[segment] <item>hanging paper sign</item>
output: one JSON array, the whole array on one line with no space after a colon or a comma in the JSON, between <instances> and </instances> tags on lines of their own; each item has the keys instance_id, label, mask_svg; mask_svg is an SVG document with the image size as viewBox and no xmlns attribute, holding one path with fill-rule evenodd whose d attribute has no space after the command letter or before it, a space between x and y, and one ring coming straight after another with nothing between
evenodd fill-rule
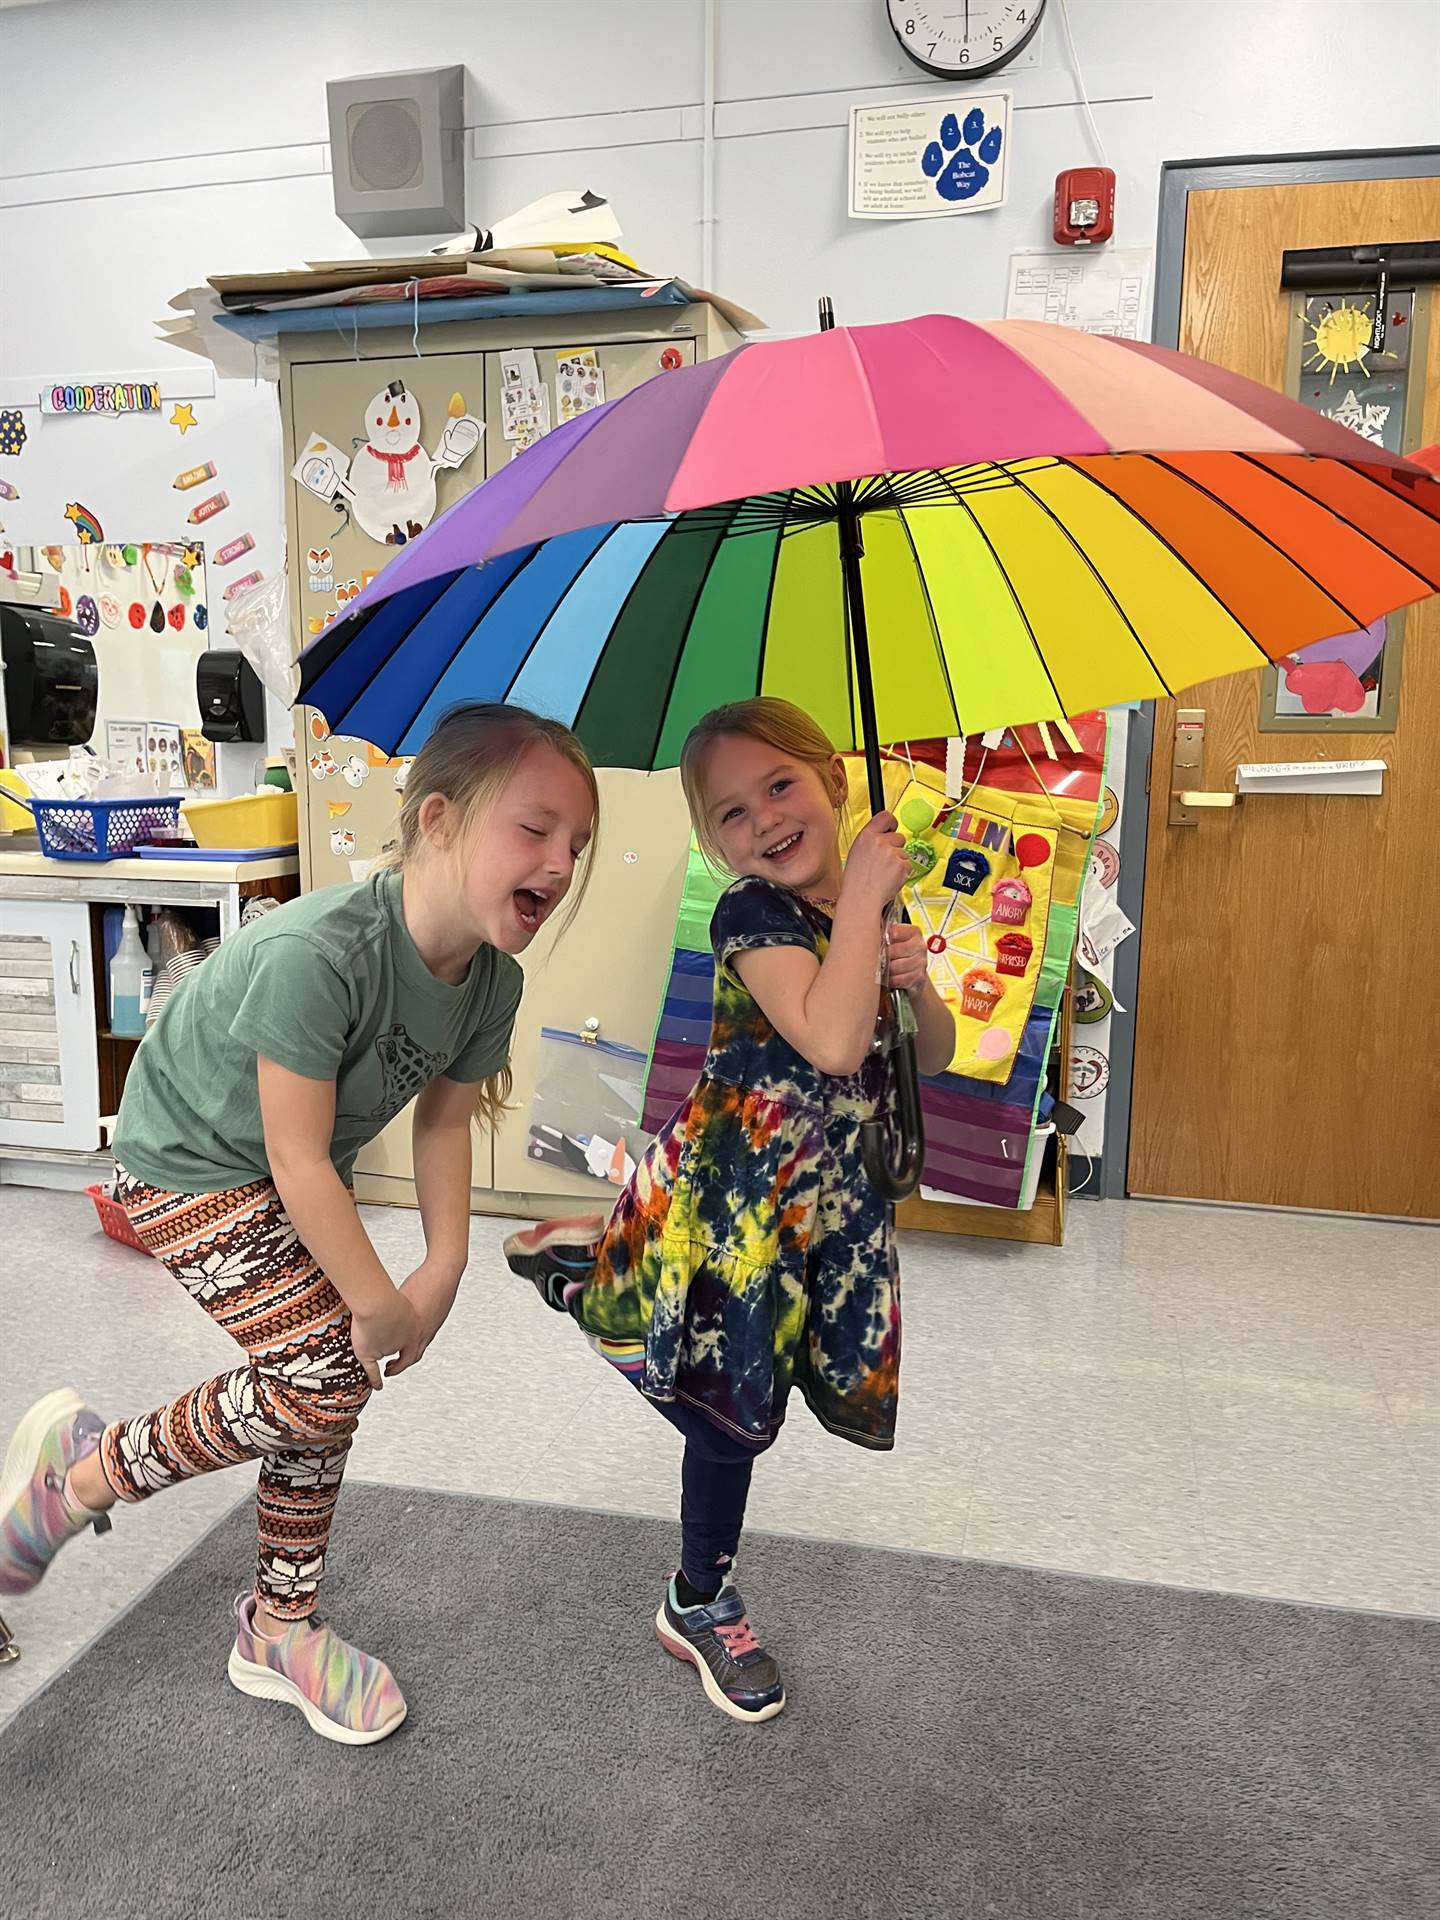
<instances>
[{"instance_id":1,"label":"hanging paper sign","mask_svg":"<svg viewBox=\"0 0 1440 1920\"><path fill-rule=\"evenodd\" d=\"M187 515L187 523L194 525L201 524L230 505L228 493L221 491L198 503Z\"/></svg>"},{"instance_id":2,"label":"hanging paper sign","mask_svg":"<svg viewBox=\"0 0 1440 1920\"><path fill-rule=\"evenodd\" d=\"M433 455L423 447L421 410L415 397L399 379L374 396L366 411L363 437L352 459L321 435L312 433L291 471L291 477L317 497L331 502L345 500L362 531L382 545L401 546L417 536L437 513L436 473L461 466L480 443L484 424L469 413L451 414Z\"/></svg>"},{"instance_id":3,"label":"hanging paper sign","mask_svg":"<svg viewBox=\"0 0 1440 1920\"><path fill-rule=\"evenodd\" d=\"M214 462L208 461L179 473L173 483L173 490L188 490L216 476L217 470Z\"/></svg>"},{"instance_id":4,"label":"hanging paper sign","mask_svg":"<svg viewBox=\"0 0 1440 1920\"><path fill-rule=\"evenodd\" d=\"M557 354L556 377L557 413L560 424L605 403L604 378L595 348L569 349Z\"/></svg>"},{"instance_id":5,"label":"hanging paper sign","mask_svg":"<svg viewBox=\"0 0 1440 1920\"><path fill-rule=\"evenodd\" d=\"M73 524L79 544L92 545L103 541L103 532L97 517L87 508L77 502L70 502L64 508L64 517Z\"/></svg>"},{"instance_id":6,"label":"hanging paper sign","mask_svg":"<svg viewBox=\"0 0 1440 1920\"><path fill-rule=\"evenodd\" d=\"M399 546L416 537L432 520L438 507L435 476L438 470L457 468L476 450L483 431L482 423L469 414L450 419L433 455L423 447L420 403L401 381L394 381L372 399L364 418L365 439L356 452L342 485L360 528L380 544Z\"/></svg>"},{"instance_id":7,"label":"hanging paper sign","mask_svg":"<svg viewBox=\"0 0 1440 1920\"><path fill-rule=\"evenodd\" d=\"M215 554L215 561L217 565L229 564L254 548L255 544L253 537L247 532L224 544Z\"/></svg>"},{"instance_id":8,"label":"hanging paper sign","mask_svg":"<svg viewBox=\"0 0 1440 1920\"><path fill-rule=\"evenodd\" d=\"M40 392L41 412L51 414L116 414L132 412L158 412L162 405L160 386L153 383L95 383L79 385L57 384Z\"/></svg>"},{"instance_id":9,"label":"hanging paper sign","mask_svg":"<svg viewBox=\"0 0 1440 1920\"><path fill-rule=\"evenodd\" d=\"M247 588L259 584L264 578L263 571L257 570L232 581L224 588L223 598L228 601Z\"/></svg>"}]
</instances>

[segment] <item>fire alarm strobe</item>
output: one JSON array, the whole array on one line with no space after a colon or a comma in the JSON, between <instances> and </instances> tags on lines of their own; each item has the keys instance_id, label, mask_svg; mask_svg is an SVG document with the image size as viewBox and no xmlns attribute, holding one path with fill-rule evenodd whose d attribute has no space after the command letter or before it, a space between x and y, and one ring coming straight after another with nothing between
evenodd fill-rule
<instances>
[{"instance_id":1,"label":"fire alarm strobe","mask_svg":"<svg viewBox=\"0 0 1440 1920\"><path fill-rule=\"evenodd\" d=\"M1056 243L1070 245L1086 245L1104 242L1113 236L1116 174L1108 165L1066 169L1056 177L1053 232Z\"/></svg>"}]
</instances>

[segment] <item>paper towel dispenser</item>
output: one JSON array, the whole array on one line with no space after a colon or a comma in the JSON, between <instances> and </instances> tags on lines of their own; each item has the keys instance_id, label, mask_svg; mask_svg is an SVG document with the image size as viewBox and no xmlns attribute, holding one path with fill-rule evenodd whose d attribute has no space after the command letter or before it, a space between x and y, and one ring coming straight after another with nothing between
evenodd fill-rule
<instances>
[{"instance_id":1,"label":"paper towel dispenser","mask_svg":"<svg viewBox=\"0 0 1440 1920\"><path fill-rule=\"evenodd\" d=\"M263 687L257 675L238 649L210 649L199 655L196 672L197 700L204 737L215 742L263 742L265 735Z\"/></svg>"},{"instance_id":2,"label":"paper towel dispenser","mask_svg":"<svg viewBox=\"0 0 1440 1920\"><path fill-rule=\"evenodd\" d=\"M91 643L68 619L36 609L0 603L0 652L5 674L5 697L10 737L15 746L68 746L87 742L94 731L98 688L96 657Z\"/></svg>"}]
</instances>

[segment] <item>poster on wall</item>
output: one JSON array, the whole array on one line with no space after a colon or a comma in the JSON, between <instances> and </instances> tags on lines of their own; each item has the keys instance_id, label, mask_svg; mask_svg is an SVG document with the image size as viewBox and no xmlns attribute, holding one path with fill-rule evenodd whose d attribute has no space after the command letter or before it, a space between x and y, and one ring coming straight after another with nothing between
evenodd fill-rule
<instances>
[{"instance_id":1,"label":"poster on wall","mask_svg":"<svg viewBox=\"0 0 1440 1920\"><path fill-rule=\"evenodd\" d=\"M1005 204L1008 188L1011 93L1002 91L851 108L849 151L849 217L883 220L929 218L991 210Z\"/></svg>"},{"instance_id":2,"label":"poster on wall","mask_svg":"<svg viewBox=\"0 0 1440 1920\"><path fill-rule=\"evenodd\" d=\"M1011 254L1005 318L1039 321L1093 334L1136 340L1149 338L1149 283L1153 256L1150 248L1114 248L1043 250Z\"/></svg>"}]
</instances>

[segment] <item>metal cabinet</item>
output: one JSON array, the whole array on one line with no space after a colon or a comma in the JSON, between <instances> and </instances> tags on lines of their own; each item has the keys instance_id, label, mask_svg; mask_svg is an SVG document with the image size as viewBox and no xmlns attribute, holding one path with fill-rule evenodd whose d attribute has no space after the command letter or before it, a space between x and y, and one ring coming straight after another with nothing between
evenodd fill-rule
<instances>
[{"instance_id":1,"label":"metal cabinet","mask_svg":"<svg viewBox=\"0 0 1440 1920\"><path fill-rule=\"evenodd\" d=\"M291 469L312 432L347 452L363 434L364 410L392 380L400 380L422 409L422 447L433 449L459 405L486 424L481 446L460 468L436 475L439 511L513 458L517 443L506 439L501 364L509 349L529 349L550 392L551 422L558 425L557 362L580 348L594 350L609 401L655 376L732 348L738 340L708 305L662 310L654 324L638 325L634 311L422 327L418 359L409 332L282 338L281 394L286 468ZM586 1182L537 1164L526 1156L541 1025L575 1031L595 1017L605 1037L648 1049L667 970L689 831L677 777L601 771L602 822L591 889L572 926L547 931L526 958L527 988L516 1033L514 1107L493 1141L477 1139L474 1187L520 1197L578 1198ZM394 838L405 767L358 739L330 735L321 715L296 709L302 884L306 890L361 879ZM286 493L292 623L301 646L398 552L292 480ZM407 1110L360 1155L356 1189L363 1199L412 1199L411 1116Z\"/></svg>"},{"instance_id":2,"label":"metal cabinet","mask_svg":"<svg viewBox=\"0 0 1440 1920\"><path fill-rule=\"evenodd\" d=\"M83 903L6 902L0 940L0 1145L93 1151L100 1146L95 1004L89 909Z\"/></svg>"}]
</instances>

